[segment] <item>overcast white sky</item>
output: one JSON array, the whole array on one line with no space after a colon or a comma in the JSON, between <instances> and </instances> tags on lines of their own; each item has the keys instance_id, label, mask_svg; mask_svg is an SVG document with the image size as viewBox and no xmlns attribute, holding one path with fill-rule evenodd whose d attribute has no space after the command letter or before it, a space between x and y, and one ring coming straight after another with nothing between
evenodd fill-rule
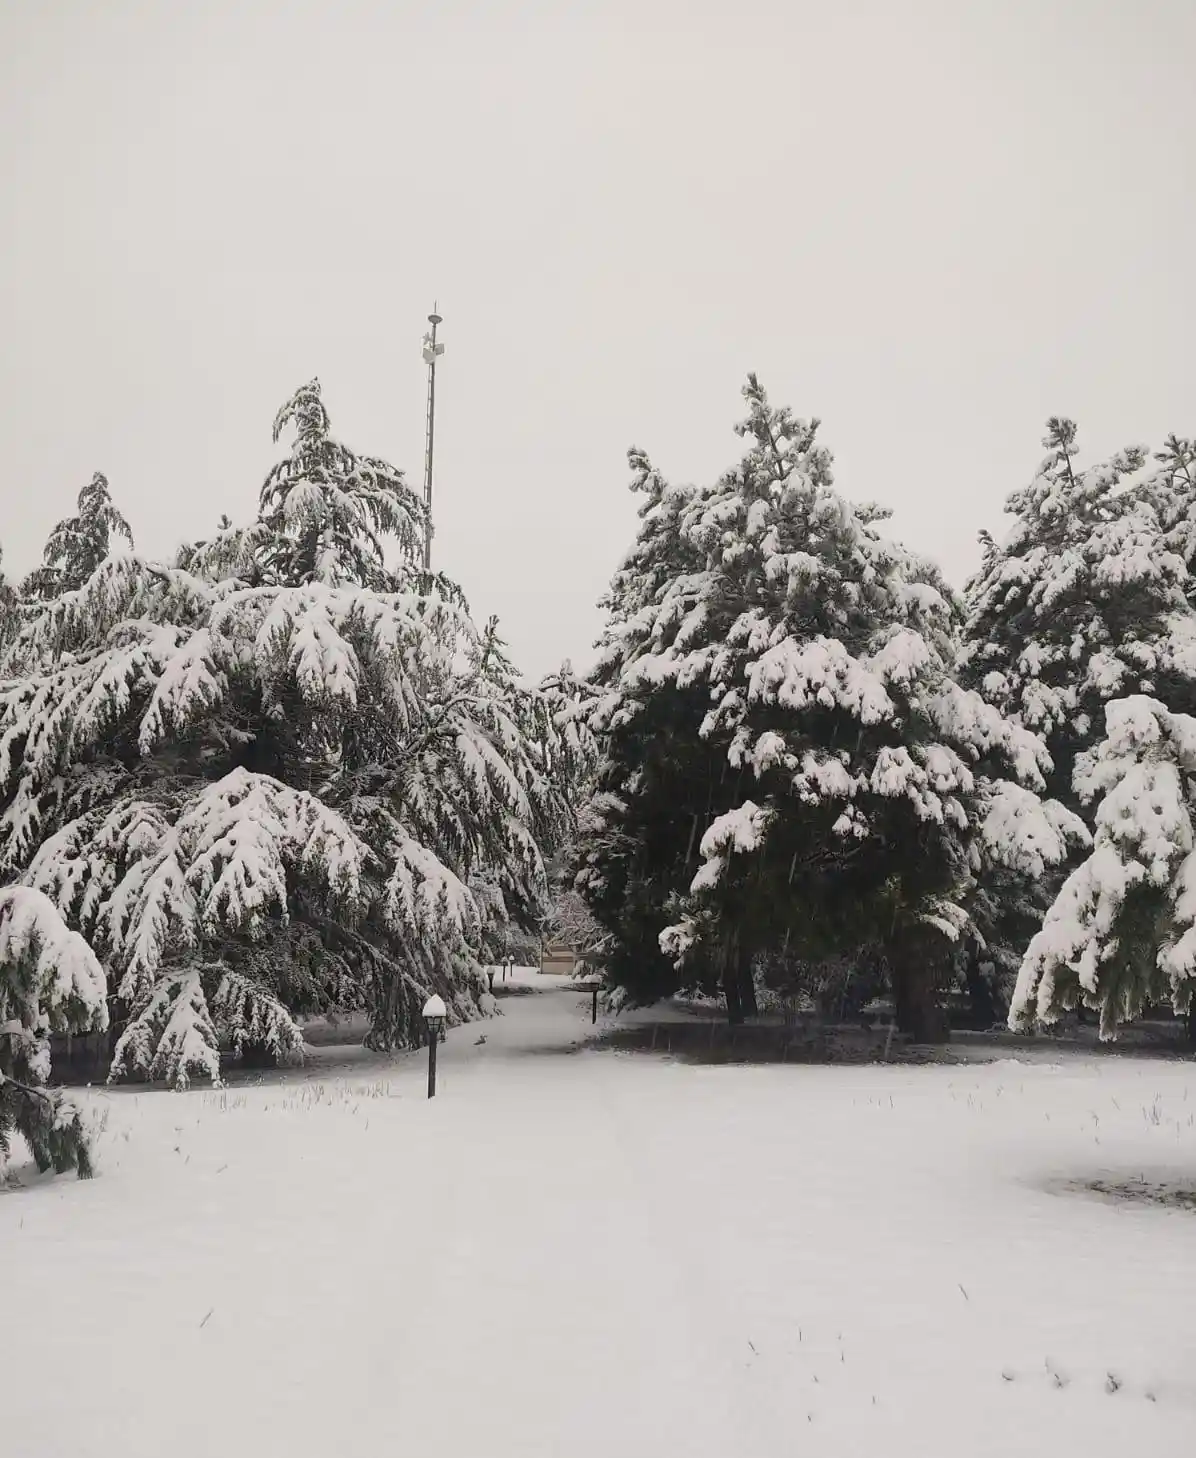
<instances>
[{"instance_id":1,"label":"overcast white sky","mask_svg":"<svg viewBox=\"0 0 1196 1458\"><path fill-rule=\"evenodd\" d=\"M641 443L671 479L710 479L738 457L739 386L754 368L777 401L822 418L844 492L893 504L897 534L938 558L958 584L975 564L977 528L1002 530L1001 501L1034 471L1047 414L1073 414L1092 452L1196 429L1196 127L1192 120L1193 0L606 0L602 3L366 0L0 0L0 534L9 571L26 569L93 470L104 469L143 549L163 553L228 514L245 519L274 455L273 412L296 385L318 374L339 436L356 449L394 459L418 487L422 473L425 375L419 341L434 297L445 319L437 417L436 562L463 582L479 619L498 611L522 668L537 675L568 655L585 665L601 620L595 604L635 529L624 451Z\"/></svg>"}]
</instances>

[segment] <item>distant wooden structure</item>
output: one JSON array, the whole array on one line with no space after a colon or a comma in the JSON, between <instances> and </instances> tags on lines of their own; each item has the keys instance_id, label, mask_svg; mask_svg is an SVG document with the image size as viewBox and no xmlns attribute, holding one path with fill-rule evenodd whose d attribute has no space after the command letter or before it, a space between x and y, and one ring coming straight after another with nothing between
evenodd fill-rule
<instances>
[{"instance_id":1,"label":"distant wooden structure","mask_svg":"<svg viewBox=\"0 0 1196 1458\"><path fill-rule=\"evenodd\" d=\"M572 973L576 965L579 955L575 948L565 942L547 939L541 942L540 971L547 974L568 975Z\"/></svg>"}]
</instances>

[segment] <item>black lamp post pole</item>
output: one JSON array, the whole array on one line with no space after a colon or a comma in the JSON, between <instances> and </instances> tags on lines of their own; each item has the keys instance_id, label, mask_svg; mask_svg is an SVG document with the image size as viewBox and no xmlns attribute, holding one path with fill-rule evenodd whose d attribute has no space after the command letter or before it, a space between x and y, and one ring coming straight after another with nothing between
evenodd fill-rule
<instances>
[{"instance_id":1,"label":"black lamp post pole","mask_svg":"<svg viewBox=\"0 0 1196 1458\"><path fill-rule=\"evenodd\" d=\"M436 1093L436 1079L437 1047L440 1037L440 1031L438 1027L429 1029L428 1099L432 1099Z\"/></svg>"},{"instance_id":2,"label":"black lamp post pole","mask_svg":"<svg viewBox=\"0 0 1196 1458\"><path fill-rule=\"evenodd\" d=\"M597 1015L598 997L599 987L595 984L592 990L592 1025L596 1025Z\"/></svg>"}]
</instances>

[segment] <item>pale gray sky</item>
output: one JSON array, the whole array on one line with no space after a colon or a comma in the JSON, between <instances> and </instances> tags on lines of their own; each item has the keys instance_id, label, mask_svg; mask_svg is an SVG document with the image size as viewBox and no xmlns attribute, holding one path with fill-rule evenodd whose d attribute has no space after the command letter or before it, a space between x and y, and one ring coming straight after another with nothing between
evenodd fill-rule
<instances>
[{"instance_id":1,"label":"pale gray sky","mask_svg":"<svg viewBox=\"0 0 1196 1458\"><path fill-rule=\"evenodd\" d=\"M48 531L95 469L104 469L143 549L163 553L228 514L244 520L275 453L268 434L275 409L295 386L318 373L339 436L422 477L425 378L419 343L433 298L439 299L447 350L439 376L436 562L463 582L479 619L498 611L523 669L537 675L568 654L584 665L601 620L595 604L635 529L624 450L641 443L672 479L708 479L738 458L739 385L754 368L777 401L820 417L846 494L892 503L897 534L936 557L959 584L977 560L976 529L1001 529L1000 502L1034 470L1047 414L1074 414L1092 451L1196 429L1196 136L1190 95L1196 7L1192 0L613 0L604 3L363 0L0 0L0 534L10 572L31 566Z\"/></svg>"}]
</instances>

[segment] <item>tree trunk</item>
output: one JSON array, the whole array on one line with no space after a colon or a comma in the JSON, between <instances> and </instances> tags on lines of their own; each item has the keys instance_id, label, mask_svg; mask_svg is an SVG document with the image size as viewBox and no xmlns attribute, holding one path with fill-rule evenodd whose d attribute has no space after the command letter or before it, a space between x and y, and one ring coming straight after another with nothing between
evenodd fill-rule
<instances>
[{"instance_id":1,"label":"tree trunk","mask_svg":"<svg viewBox=\"0 0 1196 1458\"><path fill-rule=\"evenodd\" d=\"M724 949L722 982L726 1002L729 1024L734 1025L743 1023L746 1017L758 1015L758 1010L750 952L743 948L737 937Z\"/></svg>"},{"instance_id":2,"label":"tree trunk","mask_svg":"<svg viewBox=\"0 0 1196 1458\"><path fill-rule=\"evenodd\" d=\"M744 1022L744 1011L741 992L741 983L735 963L729 957L723 977L724 994L726 1002L728 1023L733 1026Z\"/></svg>"},{"instance_id":3,"label":"tree trunk","mask_svg":"<svg viewBox=\"0 0 1196 1458\"><path fill-rule=\"evenodd\" d=\"M974 947L968 954L965 965L965 982L970 1001L973 1020L978 1029L985 1030L1004 1020L1008 1012L1002 1007L992 984L982 971L978 952Z\"/></svg>"},{"instance_id":4,"label":"tree trunk","mask_svg":"<svg viewBox=\"0 0 1196 1458\"><path fill-rule=\"evenodd\" d=\"M754 976L750 957L741 957L739 968L740 1000L745 1016L750 1017L758 1016L759 1010L756 994Z\"/></svg>"},{"instance_id":5,"label":"tree trunk","mask_svg":"<svg viewBox=\"0 0 1196 1458\"><path fill-rule=\"evenodd\" d=\"M1193 998L1185 1017L1185 1027L1187 1044L1190 1049L1196 1050L1196 997Z\"/></svg>"},{"instance_id":6,"label":"tree trunk","mask_svg":"<svg viewBox=\"0 0 1196 1458\"><path fill-rule=\"evenodd\" d=\"M910 1036L915 1043L939 1043L949 1041L949 1029L945 1013L938 1005L935 970L930 960L915 953L907 959L896 959L890 954L891 975L896 1025L899 1031Z\"/></svg>"}]
</instances>

